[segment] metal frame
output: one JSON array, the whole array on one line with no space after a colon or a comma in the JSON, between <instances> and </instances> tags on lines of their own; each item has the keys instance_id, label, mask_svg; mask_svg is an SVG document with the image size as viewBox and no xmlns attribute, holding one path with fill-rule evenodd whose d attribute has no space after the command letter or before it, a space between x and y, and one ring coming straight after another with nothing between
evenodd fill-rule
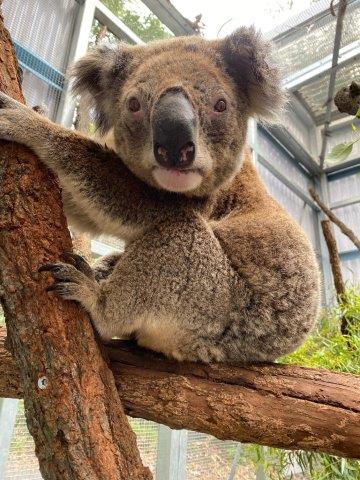
<instances>
[{"instance_id":1,"label":"metal frame","mask_svg":"<svg viewBox=\"0 0 360 480\"><path fill-rule=\"evenodd\" d=\"M16 41L14 39L13 43L16 55L19 63L21 67L29 71L56 90L62 91L64 87L65 75L47 62Z\"/></svg>"},{"instance_id":2,"label":"metal frame","mask_svg":"<svg viewBox=\"0 0 360 480\"><path fill-rule=\"evenodd\" d=\"M284 87L290 91L295 91L308 84L326 75L332 71L335 71L349 63L360 59L360 41L356 41L339 50L339 55L337 64L332 67L332 54L308 66L302 70L284 79Z\"/></svg>"},{"instance_id":3,"label":"metal frame","mask_svg":"<svg viewBox=\"0 0 360 480\"><path fill-rule=\"evenodd\" d=\"M329 207L333 210L346 207L352 205L360 203L360 196L356 196L358 197L350 197L344 200L331 203Z\"/></svg>"},{"instance_id":4,"label":"metal frame","mask_svg":"<svg viewBox=\"0 0 360 480\"><path fill-rule=\"evenodd\" d=\"M289 152L294 159L294 163L298 165L301 164L304 170L308 172L310 176L315 176L321 174L321 169L319 165L315 160L311 154L297 141L285 127L284 125L273 125L266 128L266 130L278 143L285 151Z\"/></svg>"},{"instance_id":5,"label":"metal frame","mask_svg":"<svg viewBox=\"0 0 360 480\"><path fill-rule=\"evenodd\" d=\"M67 63L69 65L86 53L90 34L95 12L96 0L85 0L80 5L79 3L73 31L71 43L68 56ZM56 118L56 122L71 128L73 120L76 102L74 98L71 95L69 81L65 82L63 93L60 100Z\"/></svg>"},{"instance_id":6,"label":"metal frame","mask_svg":"<svg viewBox=\"0 0 360 480\"><path fill-rule=\"evenodd\" d=\"M322 134L322 143L320 155L320 167L323 168L328 140L329 126L331 122L332 102L334 96L336 75L338 66L338 60L343 28L343 24L346 12L347 4L347 0L339 0L335 35L332 59L329 82L327 99L326 104L326 111L324 121L324 128Z\"/></svg>"},{"instance_id":7,"label":"metal frame","mask_svg":"<svg viewBox=\"0 0 360 480\"><path fill-rule=\"evenodd\" d=\"M356 249L352 250L350 250L342 252L339 253L340 258L345 261L348 260L350 260L360 258L360 251Z\"/></svg>"},{"instance_id":8,"label":"metal frame","mask_svg":"<svg viewBox=\"0 0 360 480\"><path fill-rule=\"evenodd\" d=\"M109 31L122 40L126 41L133 44L143 44L144 42L129 28L117 17L99 0L97 0L95 4L95 11L94 15L97 20L103 25L107 27Z\"/></svg>"},{"instance_id":9,"label":"metal frame","mask_svg":"<svg viewBox=\"0 0 360 480\"><path fill-rule=\"evenodd\" d=\"M289 42L294 38L303 27L311 25L323 18L330 17L329 2L328 0L320 0L309 8L293 17L291 23L289 19L269 32L266 36L274 42L278 42L285 39ZM348 0L348 8L349 6L359 0ZM335 9L338 6L339 0L334 2Z\"/></svg>"},{"instance_id":10,"label":"metal frame","mask_svg":"<svg viewBox=\"0 0 360 480\"><path fill-rule=\"evenodd\" d=\"M159 425L157 454L156 471L156 480L182 480L186 479L186 465L187 443L188 432L185 430L173 430L164 425Z\"/></svg>"},{"instance_id":11,"label":"metal frame","mask_svg":"<svg viewBox=\"0 0 360 480\"><path fill-rule=\"evenodd\" d=\"M11 441L17 413L18 399L0 398L0 479L5 479L5 474L6 464L10 448Z\"/></svg>"},{"instance_id":12,"label":"metal frame","mask_svg":"<svg viewBox=\"0 0 360 480\"><path fill-rule=\"evenodd\" d=\"M177 36L186 35L196 35L197 33L194 28L190 20L186 19L171 3L169 0L141 0L159 19L165 26L167 26L172 33Z\"/></svg>"}]
</instances>

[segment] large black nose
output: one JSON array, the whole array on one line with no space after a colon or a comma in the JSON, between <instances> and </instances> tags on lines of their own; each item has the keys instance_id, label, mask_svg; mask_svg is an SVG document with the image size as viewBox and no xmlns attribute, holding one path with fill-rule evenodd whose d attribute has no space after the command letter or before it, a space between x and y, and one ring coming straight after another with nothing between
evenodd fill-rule
<instances>
[{"instance_id":1,"label":"large black nose","mask_svg":"<svg viewBox=\"0 0 360 480\"><path fill-rule=\"evenodd\" d=\"M166 168L187 169L193 162L195 157L196 119L194 111L190 102L183 93L176 91L169 91L159 99L155 106L153 116L153 131L154 153L156 159L159 164Z\"/></svg>"}]
</instances>

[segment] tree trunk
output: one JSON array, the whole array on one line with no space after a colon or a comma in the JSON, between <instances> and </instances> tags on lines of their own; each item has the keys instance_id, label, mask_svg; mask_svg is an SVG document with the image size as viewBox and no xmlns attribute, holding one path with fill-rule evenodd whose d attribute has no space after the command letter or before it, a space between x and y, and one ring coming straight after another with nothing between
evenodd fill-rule
<instances>
[{"instance_id":1,"label":"tree trunk","mask_svg":"<svg viewBox=\"0 0 360 480\"><path fill-rule=\"evenodd\" d=\"M327 246L329 254L330 263L332 271L335 289L337 294L337 299L339 304L343 304L347 301L344 297L345 289L345 285L342 274L341 267L341 261L339 255L335 238L333 233L331 224L330 220L322 220L321 223L324 236ZM340 324L341 333L345 335L349 333L349 323L352 321L344 315L341 320L341 326Z\"/></svg>"},{"instance_id":2,"label":"tree trunk","mask_svg":"<svg viewBox=\"0 0 360 480\"><path fill-rule=\"evenodd\" d=\"M343 280L341 268L341 263L334 234L333 234L330 220L322 220L321 223L324 236L327 246L329 254L330 264L331 265L334 282L336 293L337 291L338 300L341 301L341 297L345 292L345 284Z\"/></svg>"},{"instance_id":3,"label":"tree trunk","mask_svg":"<svg viewBox=\"0 0 360 480\"><path fill-rule=\"evenodd\" d=\"M37 159L31 152L16 144L1 142L0 159L0 295L5 314L8 334L8 344L15 359L20 373L27 422L30 432L34 438L42 476L48 480L127 480L151 479L151 473L143 466L137 449L135 436L130 428L120 402L112 374L102 357L87 316L73 302L64 302L45 292L46 282L36 271L42 263L57 261L62 252L71 250L71 242L61 205L60 190L56 179ZM9 36L0 17L0 88L14 98L23 100L17 76L17 65Z\"/></svg>"},{"instance_id":4,"label":"tree trunk","mask_svg":"<svg viewBox=\"0 0 360 480\"><path fill-rule=\"evenodd\" d=\"M290 449L301 449L325 452L346 457L360 458L360 376L299 367L274 364L236 367L219 364L210 365L183 363L172 361L124 342L118 342L115 347L106 347L120 396L127 414L163 423L173 428L184 428L211 434L221 439L256 443ZM3 346L4 336L0 329L0 373L0 395L19 398L21 394L18 375L11 355L6 353Z\"/></svg>"}]
</instances>

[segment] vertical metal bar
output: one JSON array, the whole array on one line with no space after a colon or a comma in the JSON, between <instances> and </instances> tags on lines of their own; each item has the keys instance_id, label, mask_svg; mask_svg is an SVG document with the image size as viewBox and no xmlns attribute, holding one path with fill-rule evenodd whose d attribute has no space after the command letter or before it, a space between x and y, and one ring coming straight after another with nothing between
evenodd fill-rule
<instances>
[{"instance_id":1,"label":"vertical metal bar","mask_svg":"<svg viewBox=\"0 0 360 480\"><path fill-rule=\"evenodd\" d=\"M329 132L329 126L331 122L331 118L332 102L334 94L335 84L337 69L341 39L342 35L343 23L347 5L347 0L340 0L339 2L335 35L333 53L332 64L329 81L328 94L326 108L324 127L322 134L322 146L320 156L320 167L323 168L325 158L327 143Z\"/></svg>"},{"instance_id":2,"label":"vertical metal bar","mask_svg":"<svg viewBox=\"0 0 360 480\"><path fill-rule=\"evenodd\" d=\"M18 400L14 399L6 398L1 398L0 401L0 479L5 479L5 470L11 442L14 427L15 423L17 410Z\"/></svg>"},{"instance_id":3,"label":"vertical metal bar","mask_svg":"<svg viewBox=\"0 0 360 480\"><path fill-rule=\"evenodd\" d=\"M228 478L227 476L227 480L234 480L237 469L241 455L242 446L241 443L238 443L233 459L231 466L231 468Z\"/></svg>"},{"instance_id":4,"label":"vertical metal bar","mask_svg":"<svg viewBox=\"0 0 360 480\"><path fill-rule=\"evenodd\" d=\"M256 470L256 480L267 480L267 476L266 475L265 470L262 464L259 464Z\"/></svg>"},{"instance_id":5,"label":"vertical metal bar","mask_svg":"<svg viewBox=\"0 0 360 480\"><path fill-rule=\"evenodd\" d=\"M173 430L164 425L160 425L159 428L157 453L156 474L156 480L186 480L186 464L187 442L187 436L188 432L185 430Z\"/></svg>"},{"instance_id":6,"label":"vertical metal bar","mask_svg":"<svg viewBox=\"0 0 360 480\"><path fill-rule=\"evenodd\" d=\"M86 53L94 17L96 2L96 0L85 0L80 6L79 4L76 18L69 52L67 66L71 64ZM75 101L71 96L68 79L65 83L63 92L61 96L56 118L56 122L68 127L72 126L75 108Z\"/></svg>"}]
</instances>

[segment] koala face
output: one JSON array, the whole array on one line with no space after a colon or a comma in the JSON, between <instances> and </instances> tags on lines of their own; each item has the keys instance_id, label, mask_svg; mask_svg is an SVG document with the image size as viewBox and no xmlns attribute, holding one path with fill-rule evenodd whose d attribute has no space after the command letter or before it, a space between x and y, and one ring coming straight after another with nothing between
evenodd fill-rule
<instances>
[{"instance_id":1,"label":"koala face","mask_svg":"<svg viewBox=\"0 0 360 480\"><path fill-rule=\"evenodd\" d=\"M241 167L241 151L246 139L247 121L250 115L268 116L274 113L283 101L278 71L270 63L269 47L253 29L241 29L223 40L207 41L198 37L182 37L141 46L120 45L115 49L103 47L90 53L76 64L73 71L75 92L88 95L91 105L95 109L97 125L107 145L113 148L132 172L140 179L156 188L193 196L207 196L229 181Z\"/></svg>"}]
</instances>

